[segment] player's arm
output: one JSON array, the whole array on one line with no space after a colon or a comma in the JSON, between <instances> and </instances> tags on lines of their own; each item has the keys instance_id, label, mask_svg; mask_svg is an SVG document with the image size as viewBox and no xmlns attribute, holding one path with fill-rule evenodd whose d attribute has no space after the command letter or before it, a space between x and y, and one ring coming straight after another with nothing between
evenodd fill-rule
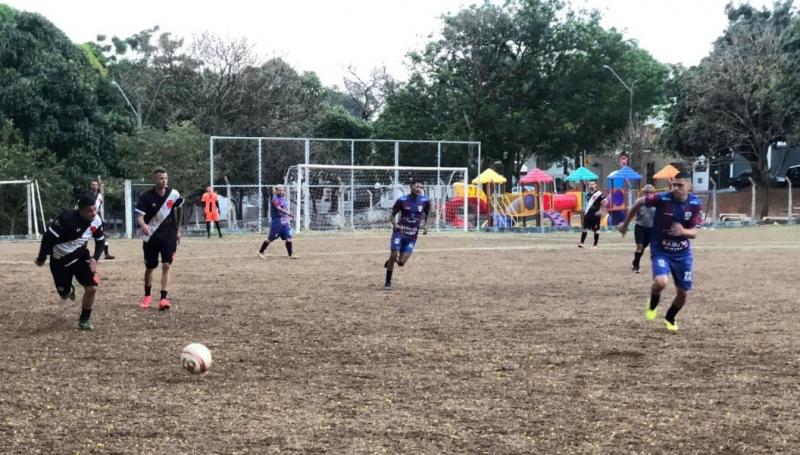
<instances>
[{"instance_id":1,"label":"player's arm","mask_svg":"<svg viewBox=\"0 0 800 455\"><path fill-rule=\"evenodd\" d=\"M396 220L397 215L400 211L402 206L399 200L397 200L393 206L389 220L392 226L392 228L396 230L398 226L397 223L397 218Z\"/></svg>"},{"instance_id":2,"label":"player's arm","mask_svg":"<svg viewBox=\"0 0 800 455\"><path fill-rule=\"evenodd\" d=\"M427 226L429 217L430 207L430 203L428 200L424 206L423 211L424 215L424 219L422 225L422 233L423 235L427 235Z\"/></svg>"},{"instance_id":3,"label":"player's arm","mask_svg":"<svg viewBox=\"0 0 800 455\"><path fill-rule=\"evenodd\" d=\"M289 218L293 218L293 216L289 211L282 208L277 200L273 200L272 203L273 207L273 211L274 210L278 211L281 214L288 217Z\"/></svg>"},{"instance_id":4,"label":"player's arm","mask_svg":"<svg viewBox=\"0 0 800 455\"><path fill-rule=\"evenodd\" d=\"M51 255L54 247L58 242L58 240L65 231L63 227L66 220L60 216L50 224L44 234L41 241L39 253L35 260L36 266L42 266L46 262L47 256Z\"/></svg>"},{"instance_id":5,"label":"player's arm","mask_svg":"<svg viewBox=\"0 0 800 455\"><path fill-rule=\"evenodd\" d=\"M701 208L698 204L693 210L692 216L689 222L692 227L688 228L684 227L681 223L673 223L672 228L672 235L681 236L691 239L696 239L699 229L702 224L701 212Z\"/></svg>"},{"instance_id":6,"label":"player's arm","mask_svg":"<svg viewBox=\"0 0 800 455\"><path fill-rule=\"evenodd\" d=\"M94 253L92 257L89 262L90 268L93 272L96 272L97 263L102 255L104 251L105 243L105 237L104 230L102 224L97 228L93 234L95 244L95 248Z\"/></svg>"},{"instance_id":7,"label":"player's arm","mask_svg":"<svg viewBox=\"0 0 800 455\"><path fill-rule=\"evenodd\" d=\"M635 201L633 205L630 209L623 223L618 226L618 230L623 236L627 233L629 224L633 219L638 212L641 207L645 205L645 197L641 197Z\"/></svg>"},{"instance_id":8,"label":"player's arm","mask_svg":"<svg viewBox=\"0 0 800 455\"><path fill-rule=\"evenodd\" d=\"M151 235L152 233L148 225L144 220L145 212L147 205L143 198L144 197L140 197L135 208L136 218L137 224L142 231L146 235Z\"/></svg>"},{"instance_id":9,"label":"player's arm","mask_svg":"<svg viewBox=\"0 0 800 455\"><path fill-rule=\"evenodd\" d=\"M176 231L176 238L179 243L181 236L181 227L183 215L183 208L184 198L178 198L174 205L174 211Z\"/></svg>"}]
</instances>

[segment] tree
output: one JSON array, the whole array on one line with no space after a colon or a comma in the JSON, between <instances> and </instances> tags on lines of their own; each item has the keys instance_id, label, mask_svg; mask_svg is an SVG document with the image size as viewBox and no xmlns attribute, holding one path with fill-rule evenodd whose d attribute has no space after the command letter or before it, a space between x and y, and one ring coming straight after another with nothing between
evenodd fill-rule
<instances>
[{"instance_id":1,"label":"tree","mask_svg":"<svg viewBox=\"0 0 800 455\"><path fill-rule=\"evenodd\" d=\"M59 211L72 205L72 194L71 187L64 178L64 165L56 158L55 154L44 148L32 148L24 142L21 132L15 128L10 121L5 121L0 127L0 180L20 180L25 177L38 180L44 207L43 212L47 218L54 217ZM26 195L21 186L18 192L8 187L3 187L3 196L0 200L0 233L11 235L23 233L26 216Z\"/></svg>"},{"instance_id":2,"label":"tree","mask_svg":"<svg viewBox=\"0 0 800 455\"><path fill-rule=\"evenodd\" d=\"M767 215L769 210L769 170L767 155L769 146L792 137L800 118L800 80L796 77L800 72L800 56L797 51L800 22L791 8L791 0L775 4L773 10L757 10L747 4L734 9L730 4L726 9L729 20L728 28L716 42L712 51L700 64L679 75L675 99L669 113L665 141L677 151L687 156L708 155L713 158L738 152L750 161L754 178L760 186L764 187L765 203L762 207L762 217Z\"/></svg>"},{"instance_id":3,"label":"tree","mask_svg":"<svg viewBox=\"0 0 800 455\"><path fill-rule=\"evenodd\" d=\"M59 160L65 160L65 171L67 179L74 182L87 181L92 175L112 173L115 166L113 132L122 128L115 115L116 104L105 97L108 86L94 60L90 59L85 49L75 45L59 30L41 15L17 11L0 4L0 81L0 122L11 120L27 145L34 149L44 148L53 151Z\"/></svg>"},{"instance_id":4,"label":"tree","mask_svg":"<svg viewBox=\"0 0 800 455\"><path fill-rule=\"evenodd\" d=\"M567 11L560 2L553 0L518 0L499 6L487 2L444 17L441 38L427 44L425 48L410 55L413 75L389 100L375 127L378 135L409 137L478 140L482 142L482 168L495 161L501 161L506 178L517 177L523 160L533 153L543 162L598 148L618 130L628 127L628 93L603 69L603 65L611 65L631 78L641 82L634 107L643 117L662 99L663 83L668 70L632 42L625 42L617 31L603 29L599 24L599 14Z\"/></svg>"},{"instance_id":5,"label":"tree","mask_svg":"<svg viewBox=\"0 0 800 455\"><path fill-rule=\"evenodd\" d=\"M180 189L182 193L188 194L193 191L203 189L208 183L208 137L190 122L170 125L166 131L153 128L144 128L130 135L117 135L117 145L120 152L120 166L125 177L137 181L150 183L154 168L165 167L170 175L170 185Z\"/></svg>"}]
</instances>

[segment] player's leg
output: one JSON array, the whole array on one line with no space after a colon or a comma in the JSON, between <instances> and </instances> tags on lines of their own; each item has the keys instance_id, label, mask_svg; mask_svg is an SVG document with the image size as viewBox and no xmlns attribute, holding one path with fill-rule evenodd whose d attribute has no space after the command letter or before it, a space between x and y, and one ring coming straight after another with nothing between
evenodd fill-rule
<instances>
[{"instance_id":1,"label":"player's leg","mask_svg":"<svg viewBox=\"0 0 800 455\"><path fill-rule=\"evenodd\" d=\"M79 320L79 328L83 330L93 330L93 326L91 322L91 315L93 306L95 299L97 287L99 283L99 278L97 274L91 270L88 260L80 260L74 266L74 272L77 282L83 286L84 292L82 300L82 308Z\"/></svg>"},{"instance_id":2,"label":"player's leg","mask_svg":"<svg viewBox=\"0 0 800 455\"><path fill-rule=\"evenodd\" d=\"M593 216L592 224L591 228L593 232L593 248L597 248L599 239L599 233L601 217L598 215L594 217Z\"/></svg>"},{"instance_id":3,"label":"player's leg","mask_svg":"<svg viewBox=\"0 0 800 455\"><path fill-rule=\"evenodd\" d=\"M153 272L158 266L158 261L159 247L149 242L143 242L144 260L145 265L144 282L144 295L140 303L140 307L144 309L149 308L152 302L151 290L152 288L152 276Z\"/></svg>"},{"instance_id":4,"label":"player's leg","mask_svg":"<svg viewBox=\"0 0 800 455\"><path fill-rule=\"evenodd\" d=\"M389 259L385 262L384 267L386 268L386 272L385 289L391 289L392 278L394 266L395 262L396 264L400 253L401 247L401 240L399 232L393 232L390 242L390 254Z\"/></svg>"},{"instance_id":5,"label":"player's leg","mask_svg":"<svg viewBox=\"0 0 800 455\"><path fill-rule=\"evenodd\" d=\"M109 240L107 235L105 239L104 250L104 259L109 260L114 260L115 256L111 255L109 251L110 245L110 244Z\"/></svg>"},{"instance_id":6,"label":"player's leg","mask_svg":"<svg viewBox=\"0 0 800 455\"><path fill-rule=\"evenodd\" d=\"M219 221L214 221L215 226L218 233L219 238L222 238L222 235L220 226ZM210 233L209 234L210 236Z\"/></svg>"},{"instance_id":7,"label":"player's leg","mask_svg":"<svg viewBox=\"0 0 800 455\"><path fill-rule=\"evenodd\" d=\"M666 288L670 271L670 266L666 255L660 254L653 254L651 258L653 273L653 279L650 296L646 310L646 319L653 320L657 315L656 308L659 303L662 291Z\"/></svg>"},{"instance_id":8,"label":"player's leg","mask_svg":"<svg viewBox=\"0 0 800 455\"><path fill-rule=\"evenodd\" d=\"M687 258L673 259L671 262L671 271L676 288L676 295L672 303L665 316L665 325L668 330L673 331L677 331L678 327L675 318L677 314L683 307L687 301L688 293L692 287L692 256L685 257Z\"/></svg>"},{"instance_id":9,"label":"player's leg","mask_svg":"<svg viewBox=\"0 0 800 455\"><path fill-rule=\"evenodd\" d=\"M646 229L641 226L637 224L635 225L634 234L636 246L634 255L634 259L632 263L632 271L639 273L640 269L640 261L644 251L644 237Z\"/></svg>"},{"instance_id":10,"label":"player's leg","mask_svg":"<svg viewBox=\"0 0 800 455\"><path fill-rule=\"evenodd\" d=\"M68 268L58 263L58 261L53 261L51 257L50 267L55 286L61 300L61 302L65 304L75 300L75 290L72 283L73 275L72 271Z\"/></svg>"},{"instance_id":11,"label":"player's leg","mask_svg":"<svg viewBox=\"0 0 800 455\"><path fill-rule=\"evenodd\" d=\"M267 259L264 255L265 252L270 243L279 237L280 233L280 226L271 225L270 230L268 234L267 240L263 241L259 251L258 256L263 259Z\"/></svg>"},{"instance_id":12,"label":"player's leg","mask_svg":"<svg viewBox=\"0 0 800 455\"><path fill-rule=\"evenodd\" d=\"M211 234L211 221L206 220L208 221L205 222L207 233L207 238L210 238Z\"/></svg>"},{"instance_id":13,"label":"player's leg","mask_svg":"<svg viewBox=\"0 0 800 455\"><path fill-rule=\"evenodd\" d=\"M579 242L577 247L582 248L588 234L588 230L586 226L586 217L584 217L584 222L582 226L581 233L580 242Z\"/></svg>"},{"instance_id":14,"label":"player's leg","mask_svg":"<svg viewBox=\"0 0 800 455\"><path fill-rule=\"evenodd\" d=\"M177 246L176 241L164 242L161 246L160 251L162 265L161 286L159 305L159 310L163 311L169 309L171 305L167 297L170 278L171 265L172 265Z\"/></svg>"},{"instance_id":15,"label":"player's leg","mask_svg":"<svg viewBox=\"0 0 800 455\"><path fill-rule=\"evenodd\" d=\"M282 228L280 237L285 241L285 245L287 252L289 258L294 258L293 253L292 233L290 225L284 225Z\"/></svg>"},{"instance_id":16,"label":"player's leg","mask_svg":"<svg viewBox=\"0 0 800 455\"><path fill-rule=\"evenodd\" d=\"M400 254L396 264L402 267L406 264L410 257L413 251L415 245L414 241L405 240L401 242Z\"/></svg>"}]
</instances>

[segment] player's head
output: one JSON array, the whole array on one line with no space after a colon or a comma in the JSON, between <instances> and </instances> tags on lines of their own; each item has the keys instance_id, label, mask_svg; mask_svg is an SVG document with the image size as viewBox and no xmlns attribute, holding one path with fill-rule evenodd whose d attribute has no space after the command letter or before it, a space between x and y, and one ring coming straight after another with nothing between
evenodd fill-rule
<instances>
[{"instance_id":1,"label":"player's head","mask_svg":"<svg viewBox=\"0 0 800 455\"><path fill-rule=\"evenodd\" d=\"M100 186L99 182L96 180L92 180L90 183L89 187L91 192L95 193L98 193Z\"/></svg>"},{"instance_id":2,"label":"player's head","mask_svg":"<svg viewBox=\"0 0 800 455\"><path fill-rule=\"evenodd\" d=\"M95 205L97 197L93 194L85 194L81 196L78 202L78 209L81 217L87 221L90 221L94 219L97 213L97 210Z\"/></svg>"},{"instance_id":3,"label":"player's head","mask_svg":"<svg viewBox=\"0 0 800 455\"><path fill-rule=\"evenodd\" d=\"M680 170L678 174L673 179L671 186L673 196L679 201L685 201L692 188L692 183L691 174L685 170Z\"/></svg>"},{"instance_id":4,"label":"player's head","mask_svg":"<svg viewBox=\"0 0 800 455\"><path fill-rule=\"evenodd\" d=\"M284 195L284 186L282 185L276 185L274 188L274 192L279 196L283 197Z\"/></svg>"},{"instance_id":5,"label":"player's head","mask_svg":"<svg viewBox=\"0 0 800 455\"><path fill-rule=\"evenodd\" d=\"M648 184L644 186L643 191L646 195L653 194L656 192L654 186L650 184Z\"/></svg>"},{"instance_id":6,"label":"player's head","mask_svg":"<svg viewBox=\"0 0 800 455\"><path fill-rule=\"evenodd\" d=\"M154 171L154 183L157 188L168 188L168 174L166 169L158 167Z\"/></svg>"},{"instance_id":7,"label":"player's head","mask_svg":"<svg viewBox=\"0 0 800 455\"><path fill-rule=\"evenodd\" d=\"M208 193L212 193L213 191L213 187L211 186L207 186L206 188L206 192Z\"/></svg>"},{"instance_id":8,"label":"player's head","mask_svg":"<svg viewBox=\"0 0 800 455\"><path fill-rule=\"evenodd\" d=\"M597 189L597 185L596 181L590 181L588 187L591 192L595 192Z\"/></svg>"},{"instance_id":9,"label":"player's head","mask_svg":"<svg viewBox=\"0 0 800 455\"><path fill-rule=\"evenodd\" d=\"M422 192L422 182L418 180L415 179L410 182L410 191L412 195L417 196L421 194Z\"/></svg>"}]
</instances>

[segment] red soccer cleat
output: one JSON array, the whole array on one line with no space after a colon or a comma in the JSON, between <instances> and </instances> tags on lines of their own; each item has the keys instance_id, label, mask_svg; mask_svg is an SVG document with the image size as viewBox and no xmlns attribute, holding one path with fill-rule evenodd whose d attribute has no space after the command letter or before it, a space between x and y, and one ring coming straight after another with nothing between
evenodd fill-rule
<instances>
[{"instance_id":1,"label":"red soccer cleat","mask_svg":"<svg viewBox=\"0 0 800 455\"><path fill-rule=\"evenodd\" d=\"M149 308L151 306L152 300L152 296L144 296L142 299L140 305L139 303L140 308L145 309Z\"/></svg>"},{"instance_id":2,"label":"red soccer cleat","mask_svg":"<svg viewBox=\"0 0 800 455\"><path fill-rule=\"evenodd\" d=\"M159 310L161 311L168 310L170 307L170 303L168 299L164 298L161 298L159 302Z\"/></svg>"}]
</instances>

